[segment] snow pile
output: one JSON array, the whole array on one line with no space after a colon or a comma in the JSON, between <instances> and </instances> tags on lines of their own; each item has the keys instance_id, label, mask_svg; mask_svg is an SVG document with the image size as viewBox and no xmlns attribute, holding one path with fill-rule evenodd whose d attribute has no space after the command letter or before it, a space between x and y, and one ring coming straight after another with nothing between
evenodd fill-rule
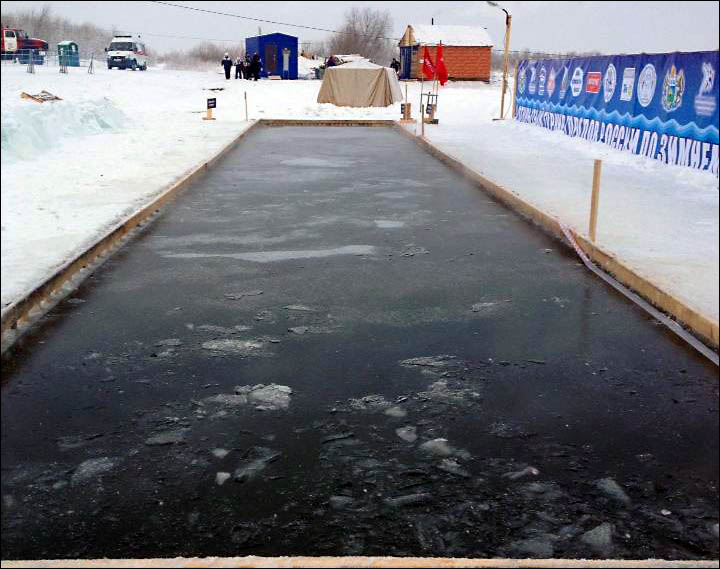
<instances>
[{"instance_id":1,"label":"snow pile","mask_svg":"<svg viewBox=\"0 0 720 569\"><path fill-rule=\"evenodd\" d=\"M105 98L76 101L59 101L39 103L24 98L13 101L3 97L0 127L3 165L20 160L32 160L47 152L56 151L61 147L64 138L72 138L101 133L108 133L122 129L131 119L111 101Z\"/></svg>"}]
</instances>

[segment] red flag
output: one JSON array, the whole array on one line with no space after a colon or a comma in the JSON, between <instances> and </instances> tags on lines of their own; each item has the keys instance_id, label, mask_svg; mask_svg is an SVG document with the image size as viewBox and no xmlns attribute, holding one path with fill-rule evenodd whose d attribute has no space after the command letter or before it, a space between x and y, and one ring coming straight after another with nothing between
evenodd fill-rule
<instances>
[{"instance_id":1,"label":"red flag","mask_svg":"<svg viewBox=\"0 0 720 569\"><path fill-rule=\"evenodd\" d=\"M431 59L429 51L426 45L424 48L422 63L422 72L425 77L430 80L434 78L435 74L435 68Z\"/></svg>"},{"instance_id":2,"label":"red flag","mask_svg":"<svg viewBox=\"0 0 720 569\"><path fill-rule=\"evenodd\" d=\"M443 53L443 47L441 42L437 48L437 65L436 70L438 79L442 87L448 80L449 76L444 62Z\"/></svg>"}]
</instances>

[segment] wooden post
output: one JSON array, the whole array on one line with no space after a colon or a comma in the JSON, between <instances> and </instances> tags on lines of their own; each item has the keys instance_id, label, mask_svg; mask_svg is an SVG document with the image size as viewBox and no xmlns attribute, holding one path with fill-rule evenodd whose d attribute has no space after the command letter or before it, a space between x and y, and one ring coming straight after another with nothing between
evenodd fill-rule
<instances>
[{"instance_id":1,"label":"wooden post","mask_svg":"<svg viewBox=\"0 0 720 569\"><path fill-rule=\"evenodd\" d=\"M596 234L598 210L600 185L601 170L602 166L602 161L597 158L594 162L591 205L589 229L589 236L591 241L595 242L596 238Z\"/></svg>"},{"instance_id":2,"label":"wooden post","mask_svg":"<svg viewBox=\"0 0 720 569\"><path fill-rule=\"evenodd\" d=\"M516 118L517 96L517 91L518 69L519 65L517 60L514 68L514 84L512 102L512 118Z\"/></svg>"},{"instance_id":3,"label":"wooden post","mask_svg":"<svg viewBox=\"0 0 720 569\"><path fill-rule=\"evenodd\" d=\"M509 49L511 25L511 20L512 18L510 14L506 13L506 29L504 51L503 76L501 99L500 119L504 119L504 106L505 94L507 86L507 79L509 60Z\"/></svg>"},{"instance_id":4,"label":"wooden post","mask_svg":"<svg viewBox=\"0 0 720 569\"><path fill-rule=\"evenodd\" d=\"M247 93L245 90L244 94L245 110L246 123L247 122L249 121L248 116L248 110L247 97Z\"/></svg>"},{"instance_id":5,"label":"wooden post","mask_svg":"<svg viewBox=\"0 0 720 569\"><path fill-rule=\"evenodd\" d=\"M213 116L212 115L212 108L208 108L206 112L206 116L202 118L204 119L202 120L215 120Z\"/></svg>"}]
</instances>

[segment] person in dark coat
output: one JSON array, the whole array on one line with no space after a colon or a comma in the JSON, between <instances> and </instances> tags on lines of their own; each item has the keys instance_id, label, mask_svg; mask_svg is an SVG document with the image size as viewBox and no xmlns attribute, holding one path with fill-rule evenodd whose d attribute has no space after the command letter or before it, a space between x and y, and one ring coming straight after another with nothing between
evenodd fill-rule
<instances>
[{"instance_id":1,"label":"person in dark coat","mask_svg":"<svg viewBox=\"0 0 720 569\"><path fill-rule=\"evenodd\" d=\"M242 79L245 73L244 64L244 62L242 58L238 57L235 62L235 79Z\"/></svg>"},{"instance_id":2,"label":"person in dark coat","mask_svg":"<svg viewBox=\"0 0 720 569\"><path fill-rule=\"evenodd\" d=\"M400 70L400 62L393 57L392 63L391 63L390 67L395 70L396 74L400 75L399 74Z\"/></svg>"},{"instance_id":3,"label":"person in dark coat","mask_svg":"<svg viewBox=\"0 0 720 569\"><path fill-rule=\"evenodd\" d=\"M226 52L221 64L224 68L226 80L230 79L232 65L233 65L232 59L230 58L229 57L228 53Z\"/></svg>"},{"instance_id":4,"label":"person in dark coat","mask_svg":"<svg viewBox=\"0 0 720 569\"><path fill-rule=\"evenodd\" d=\"M251 60L249 55L245 55L244 74L244 78L248 80L252 79L251 78Z\"/></svg>"},{"instance_id":5,"label":"person in dark coat","mask_svg":"<svg viewBox=\"0 0 720 569\"><path fill-rule=\"evenodd\" d=\"M261 60L258 54L256 53L252 56L251 67L251 74L256 82L260 78L261 66Z\"/></svg>"}]
</instances>

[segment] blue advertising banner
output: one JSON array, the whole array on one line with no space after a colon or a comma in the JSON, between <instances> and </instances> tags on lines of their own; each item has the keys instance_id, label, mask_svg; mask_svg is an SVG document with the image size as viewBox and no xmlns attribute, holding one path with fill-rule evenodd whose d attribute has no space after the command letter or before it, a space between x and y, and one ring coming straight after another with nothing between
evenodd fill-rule
<instances>
[{"instance_id":1,"label":"blue advertising banner","mask_svg":"<svg viewBox=\"0 0 720 569\"><path fill-rule=\"evenodd\" d=\"M516 81L516 120L563 132L568 135L602 143L634 154L646 156L670 164L676 164L710 172L718 177L718 84L716 80L719 61L719 51L584 57L563 59L524 60L519 63Z\"/></svg>"}]
</instances>

